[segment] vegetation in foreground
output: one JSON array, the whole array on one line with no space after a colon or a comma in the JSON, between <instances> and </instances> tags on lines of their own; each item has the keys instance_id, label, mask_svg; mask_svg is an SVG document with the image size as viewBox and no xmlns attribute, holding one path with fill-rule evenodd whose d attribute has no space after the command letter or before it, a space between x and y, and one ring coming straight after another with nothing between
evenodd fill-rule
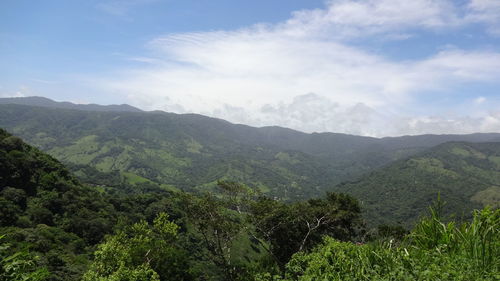
<instances>
[{"instance_id":1,"label":"vegetation in foreground","mask_svg":"<svg viewBox=\"0 0 500 281\"><path fill-rule=\"evenodd\" d=\"M262 280L388 280L464 280L500 280L500 210L493 210L487 207L481 211L475 211L472 222L463 223L458 225L454 222L444 223L439 214L439 210L431 208L430 216L424 218L415 226L414 230L401 241L397 241L392 237L361 245L348 242L342 242L328 237L310 253L297 253L286 266L285 278L277 277L271 278L270 274L263 274Z\"/></svg>"},{"instance_id":2,"label":"vegetation in foreground","mask_svg":"<svg viewBox=\"0 0 500 281\"><path fill-rule=\"evenodd\" d=\"M124 194L119 191L82 185L56 160L4 131L0 131L0 280L122 280L126 281L167 280L448 280L499 280L499 223L500 211L488 208L476 212L472 221L468 223L445 222L440 215L441 208L431 209L431 216L420 221L411 233L405 236L402 228L381 226L376 236L365 233L358 202L350 196L332 193L323 198L287 203L264 197L245 186L232 182L222 181L218 183L222 193L198 195L150 189L146 194ZM360 241L372 241L365 244L356 244Z\"/></svg>"}]
</instances>

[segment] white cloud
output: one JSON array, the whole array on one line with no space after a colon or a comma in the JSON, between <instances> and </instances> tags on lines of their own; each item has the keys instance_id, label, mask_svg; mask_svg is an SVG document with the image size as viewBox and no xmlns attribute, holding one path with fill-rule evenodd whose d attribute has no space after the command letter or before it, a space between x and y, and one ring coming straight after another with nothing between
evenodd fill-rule
<instances>
[{"instance_id":1,"label":"white cloud","mask_svg":"<svg viewBox=\"0 0 500 281\"><path fill-rule=\"evenodd\" d=\"M500 35L500 1L496 0L471 0L468 6L469 12L466 17L467 20L474 22L479 22L487 24L488 28L491 33L496 35Z\"/></svg>"},{"instance_id":2,"label":"white cloud","mask_svg":"<svg viewBox=\"0 0 500 281\"><path fill-rule=\"evenodd\" d=\"M141 63L150 64L158 64L162 63L162 61L158 59L154 58L146 57L130 57L132 58L128 58L128 60Z\"/></svg>"},{"instance_id":3,"label":"white cloud","mask_svg":"<svg viewBox=\"0 0 500 281\"><path fill-rule=\"evenodd\" d=\"M341 0L328 2L325 9L300 11L293 14L291 20L275 25L260 24L241 30L173 34L160 37L147 44L157 56L137 56L132 60L147 62L145 66L128 70L119 79L100 79L100 86L115 93L126 95L133 104L148 109L161 109L180 113L194 112L252 125L280 125L304 131L330 131L379 136L420 133L467 131L479 128L486 130L495 127L497 115L470 118L461 116L452 118L421 116L411 116L407 109L418 106L420 93L448 91L467 83L498 82L500 77L500 54L492 51L467 51L456 48L441 51L419 60L395 61L348 43L353 37L374 35L400 39L410 36L413 29L432 29L455 28L467 22L450 0L371 0L363 1ZM468 9L481 10L471 3Z\"/></svg>"},{"instance_id":4,"label":"white cloud","mask_svg":"<svg viewBox=\"0 0 500 281\"><path fill-rule=\"evenodd\" d=\"M448 118L440 116L432 116L416 117L408 120L408 126L403 126L402 131L399 131L405 134L441 134L445 133L452 134L463 134L481 132L500 132L500 112L492 112L480 117L471 117L467 116L451 118Z\"/></svg>"},{"instance_id":5,"label":"white cloud","mask_svg":"<svg viewBox=\"0 0 500 281\"><path fill-rule=\"evenodd\" d=\"M25 85L21 85L17 90L10 91L6 91L0 92L0 97L24 97L33 96L35 95L33 90L29 87Z\"/></svg>"},{"instance_id":6,"label":"white cloud","mask_svg":"<svg viewBox=\"0 0 500 281\"><path fill-rule=\"evenodd\" d=\"M445 0L368 0L364 1L342 0L333 0L329 1L326 9L308 10L295 12L293 17L282 26L290 34L314 34L327 32L327 36L335 36L336 38L355 37L382 33L390 31L399 31L411 28L416 28L437 29L445 27L461 25L461 21L457 14L457 10L451 1Z\"/></svg>"},{"instance_id":7,"label":"white cloud","mask_svg":"<svg viewBox=\"0 0 500 281\"><path fill-rule=\"evenodd\" d=\"M379 112L362 103L358 103L351 106L343 106L324 97L312 93L295 97L289 104L282 103L277 105L266 105L262 107L258 114L247 114L244 116L252 116L260 118L260 125L264 125L278 121L280 125L293 128L304 128L308 132L320 132L325 131L349 133L349 134L380 135L390 117Z\"/></svg>"},{"instance_id":8,"label":"white cloud","mask_svg":"<svg viewBox=\"0 0 500 281\"><path fill-rule=\"evenodd\" d=\"M484 97L479 97L475 99L474 98L474 103L478 105L483 104L487 99Z\"/></svg>"},{"instance_id":9,"label":"white cloud","mask_svg":"<svg viewBox=\"0 0 500 281\"><path fill-rule=\"evenodd\" d=\"M500 53L485 51L468 52L460 50L447 50L439 53L435 56L429 59L423 61L416 64L416 69L427 74L429 79L440 80L453 80L457 82L476 81L496 81L500 76L500 71L499 67L500 59Z\"/></svg>"}]
</instances>

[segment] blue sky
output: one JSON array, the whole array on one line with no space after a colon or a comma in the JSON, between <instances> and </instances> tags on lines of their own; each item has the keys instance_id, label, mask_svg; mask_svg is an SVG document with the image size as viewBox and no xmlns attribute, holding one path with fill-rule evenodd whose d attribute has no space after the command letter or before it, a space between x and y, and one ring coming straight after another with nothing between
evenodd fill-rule
<instances>
[{"instance_id":1,"label":"blue sky","mask_svg":"<svg viewBox=\"0 0 500 281\"><path fill-rule=\"evenodd\" d=\"M278 22L287 19L295 9L322 7L322 1L301 0L275 1L185 0L181 1L175 0L160 1L148 0L95 1L89 0L52 0L42 1L20 0L5 0L0 3L0 59L2 63L0 70L0 82L4 92L18 91L21 87L33 89L33 94L42 94L63 99L74 98L68 92L78 90L65 88L41 90L34 80L52 82L71 81L64 76L72 75L108 73L120 68L130 66L131 62L126 59L146 51L145 44L159 35L193 31L208 31L241 28L259 22ZM113 102L113 99L100 99L101 95L91 98L97 102Z\"/></svg>"},{"instance_id":2,"label":"blue sky","mask_svg":"<svg viewBox=\"0 0 500 281\"><path fill-rule=\"evenodd\" d=\"M0 96L25 96L36 95L82 103L128 103L147 110L158 109L180 113L194 112L255 126L278 125L309 132L329 131L376 136L431 133L463 133L500 131L500 1L496 0L266 0L245 1L215 0L49 0L45 1L5 0L0 3Z\"/></svg>"}]
</instances>

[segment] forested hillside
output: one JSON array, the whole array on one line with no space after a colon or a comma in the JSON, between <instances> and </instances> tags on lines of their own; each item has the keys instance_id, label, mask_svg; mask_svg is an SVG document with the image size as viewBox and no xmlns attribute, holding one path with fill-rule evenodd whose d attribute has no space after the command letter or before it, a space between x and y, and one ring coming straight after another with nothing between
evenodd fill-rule
<instances>
[{"instance_id":1,"label":"forested hillside","mask_svg":"<svg viewBox=\"0 0 500 281\"><path fill-rule=\"evenodd\" d=\"M32 268L43 267L50 271L54 280L65 280L78 277L86 267L88 246L98 243L106 234L111 232L117 218L113 206L104 200L102 195L99 191L83 186L55 159L26 144L19 138L11 135L0 129L0 233L2 241L6 239L12 247L6 249L11 253L24 252L25 260L35 259L35 254L29 255L28 249L42 258L31 264Z\"/></svg>"},{"instance_id":2,"label":"forested hillside","mask_svg":"<svg viewBox=\"0 0 500 281\"><path fill-rule=\"evenodd\" d=\"M444 214L454 214L459 217L469 218L472 209L481 208L487 205L498 207L500 202L500 143L468 143L454 142L443 144L407 159L398 161L363 177L357 181L338 185L334 190L338 192L345 192L359 199L365 211L365 216L371 224L397 222L408 226L414 223L430 203L437 198L438 193L446 203Z\"/></svg>"},{"instance_id":3,"label":"forested hillside","mask_svg":"<svg viewBox=\"0 0 500 281\"><path fill-rule=\"evenodd\" d=\"M180 189L190 191L206 190L214 187L217 180L224 179L242 182L268 195L288 199L309 198L323 194L336 184L353 179L398 159L404 158L446 141L494 141L500 139L498 134L422 136L380 139L331 133L307 134L279 127L253 128L199 115L189 114L181 115L162 112L129 112L74 110L55 108L49 106L39 107L9 104L0 105L0 125L52 155L70 167L77 177L89 183L100 185L159 185L168 190Z\"/></svg>"},{"instance_id":4,"label":"forested hillside","mask_svg":"<svg viewBox=\"0 0 500 281\"><path fill-rule=\"evenodd\" d=\"M238 183L218 181L217 185L222 190L218 197L208 192L197 196L185 193L173 193L151 188L145 192L127 193L120 189L91 187L81 184L55 159L26 144L20 139L0 129L0 280L128 280L132 281L175 280L250 280L260 272L280 272L294 253L310 249L319 243L323 235L328 235L344 241L354 241L362 228L359 205L355 199L346 195L330 194L326 197L289 204L259 196L251 189ZM315 228L308 227L320 217L324 218Z\"/></svg>"},{"instance_id":5,"label":"forested hillside","mask_svg":"<svg viewBox=\"0 0 500 281\"><path fill-rule=\"evenodd\" d=\"M86 166L90 166L101 172L108 173L118 172L121 181L129 184L156 183L167 189L199 190L214 187L217 180L226 178L249 184L273 196L292 197L312 196L321 192L317 191L316 187L324 186L331 174L327 172L329 167L313 156L297 151L282 150L266 144L260 145L251 143L242 134L256 130L249 127L232 125L224 121L195 115L177 115L160 112L144 113L124 113L53 109L12 105L1 105L0 123L16 134L27 140L73 168L76 175L83 179L94 176L85 174Z\"/></svg>"}]
</instances>

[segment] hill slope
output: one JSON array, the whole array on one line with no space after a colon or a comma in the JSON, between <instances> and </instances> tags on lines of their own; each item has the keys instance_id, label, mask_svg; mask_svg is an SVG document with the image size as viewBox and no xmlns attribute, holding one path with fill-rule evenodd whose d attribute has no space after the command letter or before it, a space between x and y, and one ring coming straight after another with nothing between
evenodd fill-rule
<instances>
[{"instance_id":1,"label":"hill slope","mask_svg":"<svg viewBox=\"0 0 500 281\"><path fill-rule=\"evenodd\" d=\"M102 194L92 188L81 185L57 160L33 147L26 144L20 139L0 129L0 233L2 245L1 257L8 251L15 253L27 248L41 257L36 266L45 266L50 270L51 280L77 280L79 275L85 270L90 247L100 241L104 235L110 233L116 221L116 212L111 204L105 200ZM8 239L9 248L4 248L3 239Z\"/></svg>"},{"instance_id":2,"label":"hill slope","mask_svg":"<svg viewBox=\"0 0 500 281\"><path fill-rule=\"evenodd\" d=\"M170 189L196 190L211 187L216 180L224 178L246 183L272 196L293 199L318 196L336 184L353 179L398 159L404 158L446 141L495 141L500 139L500 134L422 136L378 139L374 138L330 133L308 134L280 127L253 128L249 126L232 124L223 120L192 114L175 114L163 112L102 112L49 108L10 104L0 105L0 125L64 162L81 178L97 184L120 182L144 185L155 183Z\"/></svg>"},{"instance_id":3,"label":"hill slope","mask_svg":"<svg viewBox=\"0 0 500 281\"><path fill-rule=\"evenodd\" d=\"M98 112L42 108L17 105L0 105L0 121L1 125L67 164L71 164L75 173L85 179L84 166L90 166L102 172L108 173L119 171L123 181L135 184L156 183L163 184L165 188L178 188L189 190L200 188L211 185L221 178L229 178L252 185L273 196L302 196L300 188L305 187L316 193L315 187L325 184L322 175L327 175L329 167L314 156L298 151L281 150L277 147L265 144L257 145L244 134L251 136L257 129L239 125L233 125L225 121L194 115L179 115L160 112L143 113L119 112ZM289 193L288 189L296 189Z\"/></svg>"},{"instance_id":4,"label":"hill slope","mask_svg":"<svg viewBox=\"0 0 500 281\"><path fill-rule=\"evenodd\" d=\"M373 224L399 222L407 226L412 224L440 194L445 203L445 214L469 214L473 208L481 208L487 204L498 207L500 202L500 143L469 143L453 142L443 144L407 159L398 161L365 176L355 182L340 184L333 189L338 192L345 192L358 198L362 203L367 220Z\"/></svg>"}]
</instances>

